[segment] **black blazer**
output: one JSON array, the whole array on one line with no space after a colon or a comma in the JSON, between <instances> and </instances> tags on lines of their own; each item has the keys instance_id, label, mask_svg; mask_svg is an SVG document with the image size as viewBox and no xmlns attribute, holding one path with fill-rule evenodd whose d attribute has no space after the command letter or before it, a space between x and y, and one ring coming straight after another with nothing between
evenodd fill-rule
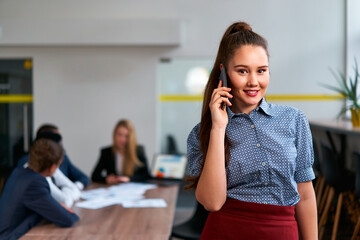
<instances>
[{"instance_id":1,"label":"black blazer","mask_svg":"<svg viewBox=\"0 0 360 240\"><path fill-rule=\"evenodd\" d=\"M116 171L115 154L112 150L112 147L108 147L101 149L101 153L100 158L92 174L92 181L97 182L106 183L106 177L111 174L117 175ZM142 165L141 167L135 167L134 175L129 177L131 181L145 181L151 177L148 172L147 161L144 151L144 147L139 145L136 150L136 154ZM103 171L106 171L105 176L103 175Z\"/></svg>"}]
</instances>

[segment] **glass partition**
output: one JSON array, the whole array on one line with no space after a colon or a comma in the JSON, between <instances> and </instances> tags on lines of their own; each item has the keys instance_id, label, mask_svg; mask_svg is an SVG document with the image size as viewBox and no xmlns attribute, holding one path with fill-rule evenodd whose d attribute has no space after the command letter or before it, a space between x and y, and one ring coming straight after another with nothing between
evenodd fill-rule
<instances>
[{"instance_id":1,"label":"glass partition","mask_svg":"<svg viewBox=\"0 0 360 240\"><path fill-rule=\"evenodd\" d=\"M0 59L0 167L1 173L5 173L15 166L19 158L28 151L31 139L33 122L32 111L33 113L32 104L32 59Z\"/></svg>"},{"instance_id":2,"label":"glass partition","mask_svg":"<svg viewBox=\"0 0 360 240\"><path fill-rule=\"evenodd\" d=\"M161 60L158 66L157 77L157 94L158 98L157 115L157 140L158 152L165 153L175 153L186 154L186 143L187 137L192 128L200 121L203 95L203 91L206 84L213 64L213 60L207 59L187 59L165 59Z\"/></svg>"}]
</instances>

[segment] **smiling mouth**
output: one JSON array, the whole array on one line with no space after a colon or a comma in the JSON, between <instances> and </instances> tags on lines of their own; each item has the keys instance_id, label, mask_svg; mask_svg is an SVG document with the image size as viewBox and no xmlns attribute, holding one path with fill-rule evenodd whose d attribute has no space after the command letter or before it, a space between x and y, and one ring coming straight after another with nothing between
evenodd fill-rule
<instances>
[{"instance_id":1,"label":"smiling mouth","mask_svg":"<svg viewBox=\"0 0 360 240\"><path fill-rule=\"evenodd\" d=\"M245 93L249 96L256 96L258 94L259 90L244 90Z\"/></svg>"}]
</instances>

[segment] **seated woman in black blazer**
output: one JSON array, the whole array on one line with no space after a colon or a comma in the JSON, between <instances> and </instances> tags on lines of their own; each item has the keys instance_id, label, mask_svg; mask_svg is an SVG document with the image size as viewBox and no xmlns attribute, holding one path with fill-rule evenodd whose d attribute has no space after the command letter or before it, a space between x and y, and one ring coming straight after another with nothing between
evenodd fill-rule
<instances>
[{"instance_id":1,"label":"seated woman in black blazer","mask_svg":"<svg viewBox=\"0 0 360 240\"><path fill-rule=\"evenodd\" d=\"M134 127L130 121L123 119L118 122L115 127L113 133L113 145L105 148L101 149L101 153L100 158L92 174L92 181L110 184L114 184L122 182L137 181L144 181L148 179L149 175L147 167L147 160L142 146L138 146Z\"/></svg>"}]
</instances>

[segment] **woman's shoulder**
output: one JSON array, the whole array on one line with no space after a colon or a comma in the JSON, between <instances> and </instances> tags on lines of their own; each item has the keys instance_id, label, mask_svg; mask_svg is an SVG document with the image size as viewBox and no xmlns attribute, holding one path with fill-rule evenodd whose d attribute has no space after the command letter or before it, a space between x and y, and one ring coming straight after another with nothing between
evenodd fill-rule
<instances>
[{"instance_id":1,"label":"woman's shoulder","mask_svg":"<svg viewBox=\"0 0 360 240\"><path fill-rule=\"evenodd\" d=\"M145 152L145 147L142 145L137 145L136 152L136 154L138 158L142 163L146 165L147 163L146 164L147 158Z\"/></svg>"},{"instance_id":2,"label":"woman's shoulder","mask_svg":"<svg viewBox=\"0 0 360 240\"><path fill-rule=\"evenodd\" d=\"M112 154L112 146L107 146L102 148L101 147L101 151L100 149L101 154Z\"/></svg>"},{"instance_id":3,"label":"woman's shoulder","mask_svg":"<svg viewBox=\"0 0 360 240\"><path fill-rule=\"evenodd\" d=\"M190 144L194 144L198 142L199 140L200 124L199 122L198 124L196 124L190 132L188 136L187 143Z\"/></svg>"},{"instance_id":4,"label":"woman's shoulder","mask_svg":"<svg viewBox=\"0 0 360 240\"><path fill-rule=\"evenodd\" d=\"M268 103L268 110L274 115L289 115L293 116L300 115L304 115L303 111L295 107L287 105L281 105L270 103Z\"/></svg>"},{"instance_id":5,"label":"woman's shoulder","mask_svg":"<svg viewBox=\"0 0 360 240\"><path fill-rule=\"evenodd\" d=\"M194 134L197 135L198 135L200 130L200 123L199 123L195 125L190 132L189 136L190 135Z\"/></svg>"}]
</instances>

